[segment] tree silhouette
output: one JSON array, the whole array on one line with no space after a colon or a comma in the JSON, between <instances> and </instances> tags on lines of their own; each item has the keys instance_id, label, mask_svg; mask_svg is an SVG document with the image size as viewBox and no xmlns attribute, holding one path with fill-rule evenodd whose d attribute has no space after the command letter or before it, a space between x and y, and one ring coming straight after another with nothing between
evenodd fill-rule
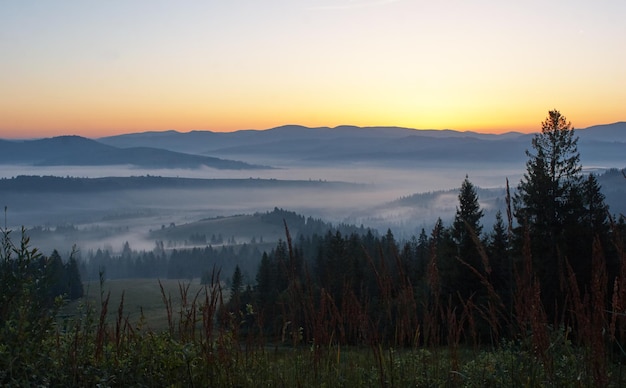
<instances>
[{"instance_id":1,"label":"tree silhouette","mask_svg":"<svg viewBox=\"0 0 626 388\"><path fill-rule=\"evenodd\" d=\"M240 298L243 287L243 277L239 265L236 265L234 272L231 279L231 300L236 300Z\"/></svg>"},{"instance_id":2,"label":"tree silhouette","mask_svg":"<svg viewBox=\"0 0 626 388\"><path fill-rule=\"evenodd\" d=\"M458 278L454 280L461 297L466 301L473 293L482 288L480 281L471 271L467 266L468 265L480 272L484 271L481 258L479 251L479 239L482 232L482 226L480 222L483 214L478 201L478 196L475 188L466 175L461 187L458 197L459 201L451 231L452 236L457 246L457 256L462 262L456 263L457 271L455 271Z\"/></svg>"},{"instance_id":3,"label":"tree silhouette","mask_svg":"<svg viewBox=\"0 0 626 388\"><path fill-rule=\"evenodd\" d=\"M516 219L523 229L528 228L531 239L531 250L533 261L533 267L537 272L542 285L542 295L548 311L553 311L559 295L557 288L560 283L567 238L567 226L576 224L580 215L582 183L580 158L577 146L578 139L571 125L559 111L551 110L542 125L541 133L536 134L532 140L533 151L525 151L529 159L526 164L526 172L523 176L514 199ZM519 235L523 235L521 229Z\"/></svg>"}]
</instances>

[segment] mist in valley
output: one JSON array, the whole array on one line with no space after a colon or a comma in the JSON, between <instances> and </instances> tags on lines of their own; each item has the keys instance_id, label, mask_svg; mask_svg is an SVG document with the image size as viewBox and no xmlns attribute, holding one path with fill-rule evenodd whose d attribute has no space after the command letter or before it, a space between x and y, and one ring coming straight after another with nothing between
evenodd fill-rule
<instances>
[{"instance_id":1,"label":"mist in valley","mask_svg":"<svg viewBox=\"0 0 626 388\"><path fill-rule=\"evenodd\" d=\"M7 185L0 187L0 204L7 207L6 226L16 231L25 226L32 243L46 255L56 249L68 256L74 246L83 257L93 257L98 250L121 256L124 250L155 252L211 247L222 249L251 245L264 250L272 249L278 240L286 238L281 218L269 222L262 216L280 209L300 215L307 220L294 219L290 228L295 237L306 222L326 228L330 225L351 225L384 235L389 229L399 240L408 240L425 230L428 234L438 219L450 226L458 204L458 190L466 176L478 190L479 201L484 214L481 221L486 232L491 229L497 211L505 212L505 187L507 178L513 191L526 169L524 150L530 147L530 137L513 134L471 138L456 132L434 134L388 128L364 130L362 137L356 140L344 131L357 133L355 128L298 131L281 128L256 133L219 134L232 145L214 143L212 152L207 153L204 141L184 142L185 134L167 133L168 140L159 144L148 134L117 138L115 146L103 146L88 139L51 139L49 147L63 147L60 153L83 155L72 166L48 165L41 162L3 165L0 171L0 184L14 181L14 176L67 177L65 182L42 178L40 183L26 183L25 190ZM169 156L156 146L173 151L176 143L184 147L195 146L195 155L176 155L177 160L195 161L194 156L218 156L225 163L184 168L149 168L126 164L99 166L98 156L89 160L90 153L75 147L89 147L96 153L120 155L145 165ZM611 132L606 139L584 164L585 171L601 173L610 167L623 168L623 146ZM613 206L622 203L619 190L614 193L607 188L607 202L617 213L625 211ZM116 149L124 145L142 148L142 159L132 159L133 148ZM252 273L260 255L248 254L255 259L246 266ZM242 162L255 168L228 168ZM27 152L33 157L39 157L38 147ZM198 133L189 135L214 137L215 133ZM223 257L239 255L225 250ZM342 137L331 137L338 130Z\"/></svg>"},{"instance_id":2,"label":"mist in valley","mask_svg":"<svg viewBox=\"0 0 626 388\"><path fill-rule=\"evenodd\" d=\"M47 250L54 249L66 250L75 244L83 251L102 249L120 250L127 240L134 249L153 249L155 242L149 238L149 232L171 224L177 225L191 223L201 219L269 211L276 207L285 209L333 223L347 223L385 230L390 228L400 235L408 235L422 227L428 227L439 217L445 218L454 214L456 195L450 193L421 207L415 206L394 205L393 201L412 194L458 188L467 173L474 184L480 187L504 187L506 178L515 183L521 175L521 168L514 166L502 166L495 168L424 166L405 168L387 168L365 164L343 166L288 167L282 165L272 169L248 171L219 170L210 168L186 169L140 169L129 166L88 167L84 166L3 166L0 178L10 178L21 175L76 177L87 178L153 176L205 179L225 179L296 181L303 183L273 188L271 182L241 189L236 187L222 187L195 189L167 188L134 190L116 190L97 192L58 192L52 191L6 192L2 194L3 203L7 208L7 226L14 229L24 226L29 229L37 227L52 231L58 226L71 225L78 229L72 233L33 233L33 243ZM249 240L253 236L237 236L239 241ZM331 185L335 182L343 182L347 184Z\"/></svg>"}]
</instances>

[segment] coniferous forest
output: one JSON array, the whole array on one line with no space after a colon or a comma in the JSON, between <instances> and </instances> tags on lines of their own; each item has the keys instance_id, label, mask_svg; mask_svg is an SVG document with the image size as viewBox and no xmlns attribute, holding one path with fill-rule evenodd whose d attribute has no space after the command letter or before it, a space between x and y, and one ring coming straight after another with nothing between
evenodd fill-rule
<instances>
[{"instance_id":1,"label":"coniferous forest","mask_svg":"<svg viewBox=\"0 0 626 388\"><path fill-rule=\"evenodd\" d=\"M362 227L334 226L276 209L264 216L277 218L284 228L286 237L265 250L255 247L166 250L162 243L151 252L135 253L127 245L119 258L97 251L87 264L70 255L65 262L56 251L47 258L31 247L25 230L21 236L3 228L0 281L2 305L0 312L0 381L1 385L84 386L271 386L625 386L626 380L626 220L623 214L611 214L595 175L583 173L575 130L562 114L551 110L528 148L525 173L519 182L507 182L505 209L486 221L470 172L461 183L454 220L448 225L441 220L408 240L397 241L391 229L382 235ZM179 295L169 295L161 288L168 328L157 331L127 317L124 302L102 292L99 299L83 299L70 315L63 305L84 295L80 277L106 283L106 278L133 277L133 268L151 267L153 278L200 279L203 289L192 294L184 281L179 282ZM179 308L173 307L172 300L179 300ZM299 233L291 235L296 223Z\"/></svg>"}]
</instances>

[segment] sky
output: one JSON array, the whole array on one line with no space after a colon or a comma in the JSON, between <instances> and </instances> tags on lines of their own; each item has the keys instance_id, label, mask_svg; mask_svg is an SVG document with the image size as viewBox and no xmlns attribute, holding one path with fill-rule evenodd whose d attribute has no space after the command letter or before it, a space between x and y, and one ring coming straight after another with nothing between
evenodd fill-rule
<instances>
[{"instance_id":1,"label":"sky","mask_svg":"<svg viewBox=\"0 0 626 388\"><path fill-rule=\"evenodd\" d=\"M294 123L311 127L346 125L468 130L481 132L538 131L549 110L558 109L578 128L626 120L626 1L536 0L516 1L488 0L287 0L167 1L155 0L67 1L0 0L0 138L30 138L72 134L94 137L133 132L172 130L184 132L195 130L230 131L245 129L264 129Z\"/></svg>"}]
</instances>

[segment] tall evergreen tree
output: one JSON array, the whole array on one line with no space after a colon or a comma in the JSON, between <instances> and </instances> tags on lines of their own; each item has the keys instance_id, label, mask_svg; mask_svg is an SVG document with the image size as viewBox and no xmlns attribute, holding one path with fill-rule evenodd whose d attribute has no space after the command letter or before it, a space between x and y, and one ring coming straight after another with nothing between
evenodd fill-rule
<instances>
[{"instance_id":1,"label":"tall evergreen tree","mask_svg":"<svg viewBox=\"0 0 626 388\"><path fill-rule=\"evenodd\" d=\"M243 279L243 276L241 271L239 265L236 266L231 279L231 285L230 289L231 293L229 302L229 306L231 311L237 311L241 310L242 306Z\"/></svg>"},{"instance_id":2,"label":"tall evergreen tree","mask_svg":"<svg viewBox=\"0 0 626 388\"><path fill-rule=\"evenodd\" d=\"M577 148L577 138L571 125L558 111L552 110L542 125L542 131L534 136L532 140L533 153L527 149L526 153L529 158L526 164L527 170L518 187L518 191L515 198L516 210L516 216L520 224L526 224L533 229L539 231L553 232L555 228L561 225L569 210L569 200L580 186L581 180L581 171L580 158Z\"/></svg>"},{"instance_id":3,"label":"tall evergreen tree","mask_svg":"<svg viewBox=\"0 0 626 388\"><path fill-rule=\"evenodd\" d=\"M271 262L266 252L263 252L262 256L256 276L256 283L257 281L256 290L257 296L260 307L263 309L270 303L273 292L275 288L274 273Z\"/></svg>"},{"instance_id":4,"label":"tall evergreen tree","mask_svg":"<svg viewBox=\"0 0 626 388\"><path fill-rule=\"evenodd\" d=\"M610 241L609 209L605 203L603 194L595 176L591 174L582 180L580 189L577 198L577 208L570 216L571 220L565 224L566 243L563 251L577 277L579 289L584 290L586 285L590 283L592 270L593 240L598 239L604 249L605 258L612 267L616 268L613 245ZM614 272L614 268L608 272Z\"/></svg>"},{"instance_id":5,"label":"tall evergreen tree","mask_svg":"<svg viewBox=\"0 0 626 388\"><path fill-rule=\"evenodd\" d=\"M510 302L512 297L512 267L510 255L507 228L504 223L501 211L496 212L496 220L493 226L493 229L489 237L487 249L492 271L489 278L496 291L507 306Z\"/></svg>"},{"instance_id":6,"label":"tall evergreen tree","mask_svg":"<svg viewBox=\"0 0 626 388\"><path fill-rule=\"evenodd\" d=\"M449 297L454 297L456 301L458 289L458 281L461 277L460 272L460 264L457 259L458 249L450 228L445 228L440 218L438 219L431 233L431 257L429 265L435 264L439 279L439 285L441 297L447 302ZM429 268L429 276L432 275L433 268Z\"/></svg>"},{"instance_id":7,"label":"tall evergreen tree","mask_svg":"<svg viewBox=\"0 0 626 388\"><path fill-rule=\"evenodd\" d=\"M459 268L455 272L458 277L454 282L457 286L462 298L465 300L481 288L480 280L465 264L469 265L480 272L484 271L478 245L482 231L482 226L480 222L483 212L480 207L476 190L467 175L463 182L458 196L459 202L451 232L457 247L457 257L467 264L459 263L455 265Z\"/></svg>"},{"instance_id":8,"label":"tall evergreen tree","mask_svg":"<svg viewBox=\"0 0 626 388\"><path fill-rule=\"evenodd\" d=\"M70 300L74 300L79 298L83 296L84 290L80 275L78 264L76 260L73 255L71 255L66 266L66 274L68 282L68 296Z\"/></svg>"},{"instance_id":9,"label":"tall evergreen tree","mask_svg":"<svg viewBox=\"0 0 626 388\"><path fill-rule=\"evenodd\" d=\"M68 290L68 283L64 264L57 250L54 250L52 254L47 259L44 259L45 263L44 265L46 276L48 298L50 302L57 296L67 296Z\"/></svg>"},{"instance_id":10,"label":"tall evergreen tree","mask_svg":"<svg viewBox=\"0 0 626 388\"><path fill-rule=\"evenodd\" d=\"M590 173L583 183L582 202L584 209L582 222L590 229L592 234L601 236L608 234L609 226L608 221L609 213L609 209L605 202L605 196L601 193L601 188L595 175Z\"/></svg>"},{"instance_id":11,"label":"tall evergreen tree","mask_svg":"<svg viewBox=\"0 0 626 388\"><path fill-rule=\"evenodd\" d=\"M533 151L526 150L527 157L526 171L518 187L514 200L516 218L522 229L528 228L531 239L531 249L534 268L537 272L542 285L542 293L548 311L553 311L559 294L560 275L562 272L566 237L565 232L567 224L575 224L579 215L581 200L581 166L577 143L578 139L570 122L557 110L551 110L543 123L541 132L535 135L532 140ZM520 229L519 237L524 235Z\"/></svg>"},{"instance_id":12,"label":"tall evergreen tree","mask_svg":"<svg viewBox=\"0 0 626 388\"><path fill-rule=\"evenodd\" d=\"M417 249L416 253L418 261L423 262L421 265L425 265L425 264L429 258L430 253L428 237L424 228L422 228L420 234L418 238Z\"/></svg>"},{"instance_id":13,"label":"tall evergreen tree","mask_svg":"<svg viewBox=\"0 0 626 388\"><path fill-rule=\"evenodd\" d=\"M240 295L243 289L243 277L239 265L236 265L234 272L231 279L231 297L233 297L237 295Z\"/></svg>"},{"instance_id":14,"label":"tall evergreen tree","mask_svg":"<svg viewBox=\"0 0 626 388\"><path fill-rule=\"evenodd\" d=\"M270 255L276 269L276 277L275 275L276 288L281 292L287 289L288 285L289 285L290 261L288 250L287 243L280 238L275 248Z\"/></svg>"}]
</instances>

